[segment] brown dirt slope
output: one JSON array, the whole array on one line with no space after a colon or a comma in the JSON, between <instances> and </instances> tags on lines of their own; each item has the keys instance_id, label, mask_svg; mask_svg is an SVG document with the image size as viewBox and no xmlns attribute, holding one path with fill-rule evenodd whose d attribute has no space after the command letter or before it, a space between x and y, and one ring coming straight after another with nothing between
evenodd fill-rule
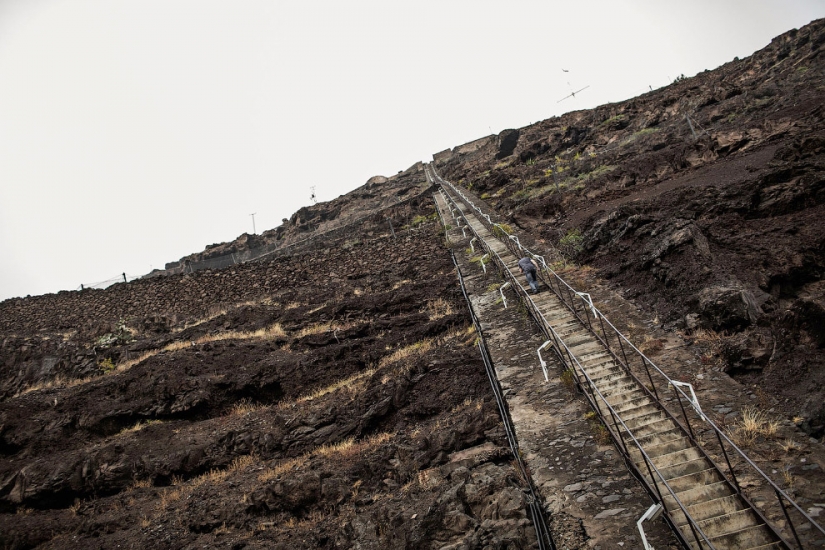
<instances>
[{"instance_id":1,"label":"brown dirt slope","mask_svg":"<svg viewBox=\"0 0 825 550\"><path fill-rule=\"evenodd\" d=\"M753 55L632 99L586 111L574 112L507 133L470 151L458 149L437 155L436 164L444 176L474 191L511 224L539 238L539 246L553 244L580 263L588 264L627 298L632 299L667 329L716 341L714 361L736 380L774 396L777 407L815 437L825 436L825 287L821 281L825 266L825 124L825 19L782 35Z\"/></svg>"},{"instance_id":2,"label":"brown dirt slope","mask_svg":"<svg viewBox=\"0 0 825 550\"><path fill-rule=\"evenodd\" d=\"M433 221L432 205L413 214L431 220L393 236L380 232L342 240L324 251L303 252L271 262L138 281L104 290L65 293L0 302L0 545L4 548L439 548L449 546L513 548L535 548L535 533L527 517L525 494L509 451L448 252Z\"/></svg>"}]
</instances>

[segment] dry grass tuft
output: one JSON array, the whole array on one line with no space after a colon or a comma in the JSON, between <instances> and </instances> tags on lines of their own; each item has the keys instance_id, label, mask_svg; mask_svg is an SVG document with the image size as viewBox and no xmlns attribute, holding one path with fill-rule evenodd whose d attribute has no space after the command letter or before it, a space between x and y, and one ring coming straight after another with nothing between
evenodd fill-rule
<instances>
[{"instance_id":1,"label":"dry grass tuft","mask_svg":"<svg viewBox=\"0 0 825 550\"><path fill-rule=\"evenodd\" d=\"M351 437L336 443L323 445L316 450L318 454L324 457L329 457L333 455L346 453L348 451L355 445L355 439Z\"/></svg>"},{"instance_id":2,"label":"dry grass tuft","mask_svg":"<svg viewBox=\"0 0 825 550\"><path fill-rule=\"evenodd\" d=\"M247 468L258 461L257 457L254 453L252 454L244 455L236 457L230 464L231 465L227 468L227 472L234 472L243 470Z\"/></svg>"},{"instance_id":3,"label":"dry grass tuft","mask_svg":"<svg viewBox=\"0 0 825 550\"><path fill-rule=\"evenodd\" d=\"M213 334L205 335L190 341L175 341L159 349L146 351L136 358L126 361L118 365L116 369L117 372L123 372L140 363L150 358L163 352L172 352L191 347L197 345L212 342L230 340L262 339L278 337L285 337L286 333L279 323L274 324L254 331L243 332L241 331L230 331Z\"/></svg>"},{"instance_id":4,"label":"dry grass tuft","mask_svg":"<svg viewBox=\"0 0 825 550\"><path fill-rule=\"evenodd\" d=\"M664 348L664 340L656 338L645 335L642 342L638 345L638 349L646 355L654 354L660 351Z\"/></svg>"},{"instance_id":5,"label":"dry grass tuft","mask_svg":"<svg viewBox=\"0 0 825 550\"><path fill-rule=\"evenodd\" d=\"M98 378L93 376L76 379L72 379L61 376L58 376L53 379L48 381L39 382L23 389L13 396L17 397L36 391L60 388L68 388L87 383Z\"/></svg>"},{"instance_id":6,"label":"dry grass tuft","mask_svg":"<svg viewBox=\"0 0 825 550\"><path fill-rule=\"evenodd\" d=\"M430 321L434 321L453 314L454 310L451 304L442 298L440 298L428 302L425 309L420 312L427 313Z\"/></svg>"},{"instance_id":7,"label":"dry grass tuft","mask_svg":"<svg viewBox=\"0 0 825 550\"><path fill-rule=\"evenodd\" d=\"M392 287L392 291L397 290L403 286L404 286L411 283L412 281L408 279L404 279L395 283Z\"/></svg>"},{"instance_id":8,"label":"dry grass tuft","mask_svg":"<svg viewBox=\"0 0 825 550\"><path fill-rule=\"evenodd\" d=\"M163 421L154 419L143 421L139 421L132 426L123 429L115 435L118 436L125 435L131 433L135 433L147 427L152 425L161 423Z\"/></svg>"},{"instance_id":9,"label":"dry grass tuft","mask_svg":"<svg viewBox=\"0 0 825 550\"><path fill-rule=\"evenodd\" d=\"M462 403L455 406L451 409L451 414L454 414L464 409L470 408L474 408L479 411L483 406L483 402L481 399L475 400L471 398L466 398Z\"/></svg>"},{"instance_id":10,"label":"dry grass tuft","mask_svg":"<svg viewBox=\"0 0 825 550\"><path fill-rule=\"evenodd\" d=\"M720 334L714 330L699 328L701 329L697 329L693 332L693 336L697 341L708 343L721 342L722 338Z\"/></svg>"},{"instance_id":11,"label":"dry grass tuft","mask_svg":"<svg viewBox=\"0 0 825 550\"><path fill-rule=\"evenodd\" d=\"M353 438L348 438L340 442L325 444L298 457L281 462L274 467L266 470L257 477L259 481L266 482L274 479L290 471L303 464L307 464L313 455L318 455L325 458L335 460L352 457L389 441L395 435L391 433L380 433L358 442Z\"/></svg>"},{"instance_id":12,"label":"dry grass tuft","mask_svg":"<svg viewBox=\"0 0 825 550\"><path fill-rule=\"evenodd\" d=\"M779 444L781 449L787 454L793 451L798 451L802 449L802 445L791 438L787 438L785 441Z\"/></svg>"},{"instance_id":13,"label":"dry grass tuft","mask_svg":"<svg viewBox=\"0 0 825 550\"><path fill-rule=\"evenodd\" d=\"M783 481L784 481L788 489L792 489L795 484L795 478L790 470L790 466L786 465L782 470Z\"/></svg>"},{"instance_id":14,"label":"dry grass tuft","mask_svg":"<svg viewBox=\"0 0 825 550\"><path fill-rule=\"evenodd\" d=\"M332 322L327 322L325 323L319 323L313 324L303 328L294 335L295 338L302 338L304 337L322 333L332 330Z\"/></svg>"},{"instance_id":15,"label":"dry grass tuft","mask_svg":"<svg viewBox=\"0 0 825 550\"><path fill-rule=\"evenodd\" d=\"M242 399L234 404L231 409L230 414L239 416L251 413L259 410L264 408L266 406L255 403L248 399Z\"/></svg>"},{"instance_id":16,"label":"dry grass tuft","mask_svg":"<svg viewBox=\"0 0 825 550\"><path fill-rule=\"evenodd\" d=\"M316 390L309 394L297 398L294 403L301 403L309 402L342 389L346 389L352 392L359 390L363 384L360 383L374 374L377 369L371 368L348 377L337 381L326 387ZM278 408L286 408L291 407L293 403L281 403Z\"/></svg>"},{"instance_id":17,"label":"dry grass tuft","mask_svg":"<svg viewBox=\"0 0 825 550\"><path fill-rule=\"evenodd\" d=\"M748 406L743 409L741 421L735 425L736 434L740 442L746 445L752 444L759 435L767 437L773 436L777 433L779 426L778 420L769 420L766 414L754 407Z\"/></svg>"},{"instance_id":18,"label":"dry grass tuft","mask_svg":"<svg viewBox=\"0 0 825 550\"><path fill-rule=\"evenodd\" d=\"M166 510L170 504L179 500L180 500L184 492L182 488L176 488L172 489L166 489L161 492L159 496L159 500L156 508L160 511Z\"/></svg>"},{"instance_id":19,"label":"dry grass tuft","mask_svg":"<svg viewBox=\"0 0 825 550\"><path fill-rule=\"evenodd\" d=\"M306 456L286 460L281 462L274 467L266 470L258 476L258 480L262 482L266 482L276 478L293 469L305 461Z\"/></svg>"},{"instance_id":20,"label":"dry grass tuft","mask_svg":"<svg viewBox=\"0 0 825 550\"><path fill-rule=\"evenodd\" d=\"M137 479L132 483L130 488L132 489L145 488L149 488L153 486L153 480L146 478L148 479Z\"/></svg>"},{"instance_id":21,"label":"dry grass tuft","mask_svg":"<svg viewBox=\"0 0 825 550\"><path fill-rule=\"evenodd\" d=\"M391 354L382 358L379 364L379 368L407 359L420 356L433 349L435 343L430 339L426 339L398 349Z\"/></svg>"},{"instance_id":22,"label":"dry grass tuft","mask_svg":"<svg viewBox=\"0 0 825 550\"><path fill-rule=\"evenodd\" d=\"M211 469L211 470L193 479L190 484L193 489L205 484L214 485L222 482L230 475L228 470Z\"/></svg>"}]
</instances>

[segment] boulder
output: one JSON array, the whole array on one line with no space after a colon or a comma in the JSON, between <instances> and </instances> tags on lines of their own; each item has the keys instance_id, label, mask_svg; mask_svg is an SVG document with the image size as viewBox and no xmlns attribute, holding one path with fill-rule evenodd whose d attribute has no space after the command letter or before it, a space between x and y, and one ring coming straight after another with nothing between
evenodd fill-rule
<instances>
[{"instance_id":1,"label":"boulder","mask_svg":"<svg viewBox=\"0 0 825 550\"><path fill-rule=\"evenodd\" d=\"M495 158L498 159L502 159L511 155L512 155L517 145L520 135L519 129L508 129L501 132L498 136L498 151Z\"/></svg>"},{"instance_id":2,"label":"boulder","mask_svg":"<svg viewBox=\"0 0 825 550\"><path fill-rule=\"evenodd\" d=\"M376 175L368 179L366 183L366 188L369 189L377 185L384 184L388 182L388 178L380 175Z\"/></svg>"},{"instance_id":3,"label":"boulder","mask_svg":"<svg viewBox=\"0 0 825 550\"><path fill-rule=\"evenodd\" d=\"M712 286L704 288L699 294L699 305L700 313L705 325L716 330L723 329L741 329L755 322L763 312L754 294L749 290L736 287Z\"/></svg>"}]
</instances>

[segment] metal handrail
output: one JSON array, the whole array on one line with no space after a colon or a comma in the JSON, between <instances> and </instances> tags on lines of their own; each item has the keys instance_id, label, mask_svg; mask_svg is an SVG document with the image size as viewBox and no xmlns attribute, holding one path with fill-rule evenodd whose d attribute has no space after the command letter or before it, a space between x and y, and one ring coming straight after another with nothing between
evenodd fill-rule
<instances>
[{"instance_id":1,"label":"metal handrail","mask_svg":"<svg viewBox=\"0 0 825 550\"><path fill-rule=\"evenodd\" d=\"M522 460L515 431L503 393L497 379L481 324L474 310L465 286L463 277L454 254L450 251L451 257L455 266L460 286L472 319L474 327L479 335L478 346L486 372L494 394L510 448L524 480L528 487L528 509L533 521L540 550L556 550L556 547L545 521L543 511L532 480ZM436 210L443 226L447 228L444 218L436 200ZM442 192L445 204L449 207L449 202Z\"/></svg>"},{"instance_id":2,"label":"metal handrail","mask_svg":"<svg viewBox=\"0 0 825 550\"><path fill-rule=\"evenodd\" d=\"M575 314L584 323L575 307L575 297L581 299L585 306L593 312L594 316L600 323L604 337L603 341L589 322L587 324L596 337L602 340L612 356L618 361L620 365L632 375L626 356L623 343L627 344L630 348L642 361L658 401L658 395L647 365L649 365L673 387L676 394L692 439L694 439L693 431L682 404L682 396L693 406L693 401L679 386L652 361L623 335L591 301L588 294L588 300L584 300L584 294L578 292L545 263L543 258L530 251L519 242L517 251L511 246L512 240L508 239L498 241L503 242L508 249L516 255L523 251L536 258L541 258L542 268L556 279L558 289L553 291ZM729 472L739 495L748 500L743 494L737 478L726 452L722 439L729 444L744 461L769 484L774 491L796 542L799 547L803 547L792 521L790 519L783 499L793 506L809 523L825 535L825 529L815 521L793 500L779 487L710 419L702 413L700 408L697 413L705 417L705 421L716 434L720 447L727 463ZM607 323L618 341L624 361L609 347L607 333L603 323ZM445 184L459 195L471 207L477 211L481 212L480 208L472 203L470 199L448 181L435 174L438 184ZM570 296L566 300L561 288L562 283ZM751 506L756 513L768 523L756 507ZM553 286L549 282L545 281L552 290ZM480 220L483 225L484 220Z\"/></svg>"},{"instance_id":3,"label":"metal handrail","mask_svg":"<svg viewBox=\"0 0 825 550\"><path fill-rule=\"evenodd\" d=\"M692 531L701 548L701 542L706 543L711 550L715 548L690 514L675 492L644 450L642 446L615 410L609 403L579 361L552 327L545 321L541 324L555 342L557 354L564 365L570 364L569 368L575 371L577 367L588 383L591 394L587 396L592 408L605 420L596 397L607 407L615 424L619 423L630 437L644 460L656 493L658 493L661 502L662 498L654 472L677 504L689 523ZM491 248L484 239L480 238L483 247L494 257L498 260L497 264L511 279L522 292L518 295L523 294L534 316L543 319L543 317L532 299L517 282L498 253ZM626 442L617 424L615 437L619 437L621 446L627 454ZM565 361L565 354L560 353L558 345L563 347L569 360ZM654 489L648 489L652 494Z\"/></svg>"}]
</instances>

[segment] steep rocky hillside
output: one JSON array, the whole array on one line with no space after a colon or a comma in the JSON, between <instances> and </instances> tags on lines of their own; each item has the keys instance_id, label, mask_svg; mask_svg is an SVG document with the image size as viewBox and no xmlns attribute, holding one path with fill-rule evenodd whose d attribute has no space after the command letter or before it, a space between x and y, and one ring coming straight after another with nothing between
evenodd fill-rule
<instances>
[{"instance_id":1,"label":"steep rocky hillside","mask_svg":"<svg viewBox=\"0 0 825 550\"><path fill-rule=\"evenodd\" d=\"M0 545L4 548L360 548L539 548L527 483L505 432L443 232L439 225L421 163L390 178L376 177L346 196L299 210L275 230L208 247L146 278L100 290L87 290L0 301ZM434 163L442 174L487 202L531 244L559 259L555 246L584 269L567 268L566 275L586 281L597 299L622 294L655 320L651 356L695 353L695 364L725 371L746 386L715 378L732 401L768 403L812 436L822 438L825 422L825 291L821 273L825 270L823 80L824 20L782 36L750 57L622 103L576 112L437 153ZM565 411L545 414L561 424L524 449L553 451L553 466L533 473L556 496L542 503L555 534L570 547L587 547L601 524L632 545L635 521L649 500L600 433L573 388L542 386ZM530 373L539 334L522 308L497 311L522 337L526 351L510 354L509 336L496 339L495 355ZM495 302L498 288L472 254L458 253L467 269L477 269L470 290ZM689 350L665 348L665 331L681 331ZM634 318L641 337L646 325L634 307L621 328ZM230 256L230 267L211 269L209 262ZM721 400L713 414L737 414ZM667 544L669 532L658 532L657 547ZM819 462L800 465L812 477Z\"/></svg>"},{"instance_id":2,"label":"steep rocky hillside","mask_svg":"<svg viewBox=\"0 0 825 550\"><path fill-rule=\"evenodd\" d=\"M670 329L683 331L689 340L706 345L702 361L713 361L748 388L774 396L776 406L816 438L825 435L825 287L821 281L825 267L825 110L825 19L782 35L754 55L621 103L570 113L434 155L441 174L475 192L521 233L530 233L546 245L552 244L580 264L586 265Z\"/></svg>"},{"instance_id":3,"label":"steep rocky hillside","mask_svg":"<svg viewBox=\"0 0 825 550\"><path fill-rule=\"evenodd\" d=\"M3 397L0 403L0 544L5 548L185 548L339 548L442 547L451 543L528 548L536 537L526 517L524 493L510 455L449 255L432 220L398 234L374 232L372 238L340 240L321 252L303 252L272 262L251 263L224 270L148 279L107 289L65 293L0 303L3 337L0 352ZM414 215L431 216L432 204Z\"/></svg>"},{"instance_id":4,"label":"steep rocky hillside","mask_svg":"<svg viewBox=\"0 0 825 550\"><path fill-rule=\"evenodd\" d=\"M388 178L383 176L374 176L360 187L335 199L301 208L288 219L284 219L280 226L257 235L244 234L231 242L208 245L204 251L188 255L175 262L168 263L165 270L156 270L155 274L166 274L186 271L186 266L201 262L210 267L224 267L218 259L232 255L237 262L249 260L262 254L279 255L310 241L350 232L365 224L369 225L371 218L377 219L383 217L398 224L411 224L414 206L409 203L419 200L428 187L422 175L423 165L419 162L406 170Z\"/></svg>"}]
</instances>

